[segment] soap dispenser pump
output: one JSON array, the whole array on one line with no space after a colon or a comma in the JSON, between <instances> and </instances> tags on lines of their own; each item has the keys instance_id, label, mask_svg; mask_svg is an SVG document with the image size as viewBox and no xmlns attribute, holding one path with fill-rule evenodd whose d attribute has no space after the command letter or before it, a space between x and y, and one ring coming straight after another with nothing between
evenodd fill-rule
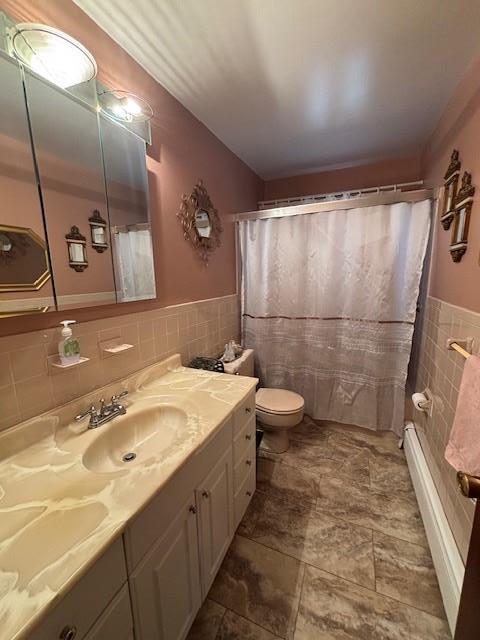
<instances>
[{"instance_id":1,"label":"soap dispenser pump","mask_svg":"<svg viewBox=\"0 0 480 640\"><path fill-rule=\"evenodd\" d=\"M72 337L72 330L69 325L77 322L73 320L67 320L60 322L63 326L61 333L62 337L58 345L58 351L61 364L66 366L80 361L80 345L78 339Z\"/></svg>"}]
</instances>

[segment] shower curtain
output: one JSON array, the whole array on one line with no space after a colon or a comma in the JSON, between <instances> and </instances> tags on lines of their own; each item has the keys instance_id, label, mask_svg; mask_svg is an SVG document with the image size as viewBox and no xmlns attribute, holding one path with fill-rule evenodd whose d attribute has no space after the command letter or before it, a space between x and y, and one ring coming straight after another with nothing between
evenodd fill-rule
<instances>
[{"instance_id":1,"label":"shower curtain","mask_svg":"<svg viewBox=\"0 0 480 640\"><path fill-rule=\"evenodd\" d=\"M335 421L375 429L391 429L400 434L403 427L405 387L421 275L430 226L430 200L379 206L240 222L242 271L242 329L244 345L255 350L257 367L262 386L291 389L305 397L305 412L315 419Z\"/></svg>"},{"instance_id":2,"label":"shower curtain","mask_svg":"<svg viewBox=\"0 0 480 640\"><path fill-rule=\"evenodd\" d=\"M147 299L155 297L155 281L151 233L149 229L136 229L130 230L126 229L113 234L114 244L114 258L116 265L116 281L118 300L123 302Z\"/></svg>"}]
</instances>

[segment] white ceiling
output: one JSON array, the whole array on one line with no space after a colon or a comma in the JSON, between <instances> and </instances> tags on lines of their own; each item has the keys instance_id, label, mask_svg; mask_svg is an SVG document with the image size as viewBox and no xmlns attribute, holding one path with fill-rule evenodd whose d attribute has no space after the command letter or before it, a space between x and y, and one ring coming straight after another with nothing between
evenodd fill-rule
<instances>
[{"instance_id":1,"label":"white ceiling","mask_svg":"<svg viewBox=\"0 0 480 640\"><path fill-rule=\"evenodd\" d=\"M90 16L231 149L262 177L269 178L373 161L383 158L419 152L466 68L480 48L480 0L135 0L74 0Z\"/></svg>"}]
</instances>

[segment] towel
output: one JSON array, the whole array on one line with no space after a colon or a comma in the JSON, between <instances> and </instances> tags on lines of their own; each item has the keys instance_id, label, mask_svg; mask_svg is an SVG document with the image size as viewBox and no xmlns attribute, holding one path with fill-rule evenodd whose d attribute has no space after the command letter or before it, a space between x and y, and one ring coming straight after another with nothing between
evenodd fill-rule
<instances>
[{"instance_id":1,"label":"towel","mask_svg":"<svg viewBox=\"0 0 480 640\"><path fill-rule=\"evenodd\" d=\"M465 363L457 403L453 426L451 431L450 438L445 451L445 459L458 471L462 471L471 475L480 476L480 357L470 356Z\"/></svg>"}]
</instances>

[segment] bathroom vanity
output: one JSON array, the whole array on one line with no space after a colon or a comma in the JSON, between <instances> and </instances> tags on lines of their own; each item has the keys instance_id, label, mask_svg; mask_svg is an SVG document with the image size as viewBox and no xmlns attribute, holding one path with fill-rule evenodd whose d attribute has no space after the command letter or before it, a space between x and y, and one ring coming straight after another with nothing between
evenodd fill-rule
<instances>
[{"instance_id":1,"label":"bathroom vanity","mask_svg":"<svg viewBox=\"0 0 480 640\"><path fill-rule=\"evenodd\" d=\"M0 626L3 639L60 640L92 640L114 638L121 640L179 640L185 637L211 585L255 488L255 378L229 376L181 367L178 355L137 373L123 381L15 427L0 437L0 451L5 452L0 468L0 486L4 492L0 498ZM75 414L94 400L120 388L129 391L126 414L97 429L87 429L87 423L72 423ZM122 460L126 448L137 455L129 463Z\"/></svg>"}]
</instances>

